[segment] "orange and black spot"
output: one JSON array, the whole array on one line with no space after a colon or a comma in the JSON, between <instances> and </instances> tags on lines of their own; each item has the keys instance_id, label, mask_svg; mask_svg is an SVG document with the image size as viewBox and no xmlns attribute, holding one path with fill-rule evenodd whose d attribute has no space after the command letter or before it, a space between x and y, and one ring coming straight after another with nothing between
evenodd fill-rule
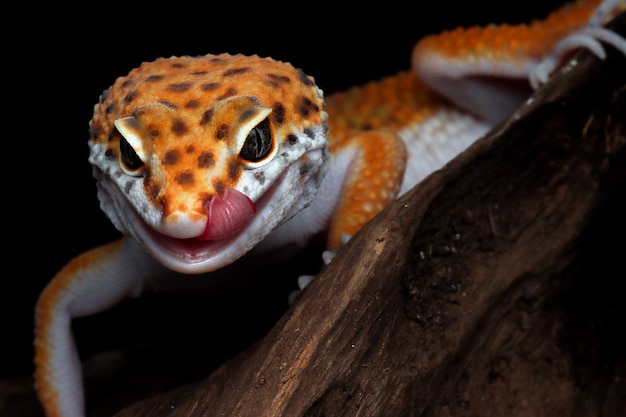
<instances>
[{"instance_id":1,"label":"orange and black spot","mask_svg":"<svg viewBox=\"0 0 626 417\"><path fill-rule=\"evenodd\" d=\"M124 88L128 88L134 85L135 83L136 82L132 79L126 79L121 83L121 87Z\"/></svg>"},{"instance_id":2,"label":"orange and black spot","mask_svg":"<svg viewBox=\"0 0 626 417\"><path fill-rule=\"evenodd\" d=\"M163 165L174 165L178 163L180 159L180 153L179 151L174 149L175 150L170 150L166 152L161 161Z\"/></svg>"},{"instance_id":3,"label":"orange and black spot","mask_svg":"<svg viewBox=\"0 0 626 417\"><path fill-rule=\"evenodd\" d=\"M200 122L201 125L205 125L209 123L213 115L213 109L210 109L203 112Z\"/></svg>"},{"instance_id":4,"label":"orange and black spot","mask_svg":"<svg viewBox=\"0 0 626 417\"><path fill-rule=\"evenodd\" d=\"M318 112L320 108L307 97L302 97L298 109L300 113L304 116L308 116L309 112Z\"/></svg>"},{"instance_id":5,"label":"orange and black spot","mask_svg":"<svg viewBox=\"0 0 626 417\"><path fill-rule=\"evenodd\" d=\"M135 100L138 96L138 92L136 91L132 91L125 96L123 100L124 104L128 104Z\"/></svg>"},{"instance_id":6,"label":"orange and black spot","mask_svg":"<svg viewBox=\"0 0 626 417\"><path fill-rule=\"evenodd\" d=\"M116 103L111 103L106 107L105 112L107 115L113 113L116 109Z\"/></svg>"},{"instance_id":7,"label":"orange and black spot","mask_svg":"<svg viewBox=\"0 0 626 417\"><path fill-rule=\"evenodd\" d=\"M218 82L213 82L211 83L205 83L200 86L201 90L206 92L215 90L217 88L222 84Z\"/></svg>"},{"instance_id":8,"label":"orange and black spot","mask_svg":"<svg viewBox=\"0 0 626 417\"><path fill-rule=\"evenodd\" d=\"M285 117L285 109L282 103L278 102L277 102L273 105L272 110L272 116L273 120L276 124L280 124L284 123Z\"/></svg>"},{"instance_id":9,"label":"orange and black spot","mask_svg":"<svg viewBox=\"0 0 626 417\"><path fill-rule=\"evenodd\" d=\"M151 127L148 132L149 135L154 139L158 138L161 134L161 132L159 128L155 127Z\"/></svg>"},{"instance_id":10,"label":"orange and black spot","mask_svg":"<svg viewBox=\"0 0 626 417\"><path fill-rule=\"evenodd\" d=\"M163 79L164 77L165 76L158 74L160 75L152 75L148 76L145 80L145 82L150 83L157 82Z\"/></svg>"},{"instance_id":11,"label":"orange and black spot","mask_svg":"<svg viewBox=\"0 0 626 417\"><path fill-rule=\"evenodd\" d=\"M222 140L226 138L229 135L230 127L228 124L222 123L218 128L215 136L217 140Z\"/></svg>"},{"instance_id":12,"label":"orange and black spot","mask_svg":"<svg viewBox=\"0 0 626 417\"><path fill-rule=\"evenodd\" d=\"M247 72L250 71L250 67L240 67L238 68L234 68L224 71L222 75L225 77L242 74Z\"/></svg>"},{"instance_id":13,"label":"orange and black spot","mask_svg":"<svg viewBox=\"0 0 626 417\"><path fill-rule=\"evenodd\" d=\"M234 96L237 94L237 89L233 87L229 87L219 98L218 96L218 101Z\"/></svg>"},{"instance_id":14,"label":"orange and black spot","mask_svg":"<svg viewBox=\"0 0 626 417\"><path fill-rule=\"evenodd\" d=\"M190 109L198 108L200 104L198 99L191 99L184 104L184 107Z\"/></svg>"},{"instance_id":15,"label":"orange and black spot","mask_svg":"<svg viewBox=\"0 0 626 417\"><path fill-rule=\"evenodd\" d=\"M197 160L198 162L198 168L207 168L211 167L215 165L215 161L214 154L211 152L206 151L208 152L203 152L199 155Z\"/></svg>"},{"instance_id":16,"label":"orange and black spot","mask_svg":"<svg viewBox=\"0 0 626 417\"><path fill-rule=\"evenodd\" d=\"M298 77L299 80L308 87L310 87L314 86L314 82L299 68L296 69L296 70Z\"/></svg>"},{"instance_id":17,"label":"orange and black spot","mask_svg":"<svg viewBox=\"0 0 626 417\"><path fill-rule=\"evenodd\" d=\"M175 119L172 124L172 133L177 136L181 136L185 134L188 130L188 128L185 123L181 120L179 119Z\"/></svg>"},{"instance_id":18,"label":"orange and black spot","mask_svg":"<svg viewBox=\"0 0 626 417\"><path fill-rule=\"evenodd\" d=\"M237 161L235 160L230 160L228 164L228 177L233 180L235 180L239 177L240 173L239 165Z\"/></svg>"},{"instance_id":19,"label":"orange and black spot","mask_svg":"<svg viewBox=\"0 0 626 417\"><path fill-rule=\"evenodd\" d=\"M146 187L147 194L151 197L152 201L156 202L158 198L161 191L161 186L153 182L151 177L149 173L148 173L144 179L144 183Z\"/></svg>"},{"instance_id":20,"label":"orange and black spot","mask_svg":"<svg viewBox=\"0 0 626 417\"><path fill-rule=\"evenodd\" d=\"M284 85L289 84L291 83L291 79L288 77L284 75L274 74L275 73L270 73L265 76L267 77L265 82L270 86L274 88L275 89L277 89Z\"/></svg>"},{"instance_id":21,"label":"orange and black spot","mask_svg":"<svg viewBox=\"0 0 626 417\"><path fill-rule=\"evenodd\" d=\"M298 140L297 136L293 134L289 134L287 137L287 142L291 145L295 145L298 141Z\"/></svg>"},{"instance_id":22,"label":"orange and black spot","mask_svg":"<svg viewBox=\"0 0 626 417\"><path fill-rule=\"evenodd\" d=\"M187 83L189 82L185 83L177 83L171 84L167 86L167 90L174 92L184 92L188 90L193 87L193 83Z\"/></svg>"},{"instance_id":23,"label":"orange and black spot","mask_svg":"<svg viewBox=\"0 0 626 417\"><path fill-rule=\"evenodd\" d=\"M184 186L193 186L193 185L195 181L194 176L192 171L185 171L178 174L174 177L174 179L179 185Z\"/></svg>"},{"instance_id":24,"label":"orange and black spot","mask_svg":"<svg viewBox=\"0 0 626 417\"><path fill-rule=\"evenodd\" d=\"M222 196L224 193L226 188L222 180L217 180L213 182L213 187L217 195Z\"/></svg>"}]
</instances>

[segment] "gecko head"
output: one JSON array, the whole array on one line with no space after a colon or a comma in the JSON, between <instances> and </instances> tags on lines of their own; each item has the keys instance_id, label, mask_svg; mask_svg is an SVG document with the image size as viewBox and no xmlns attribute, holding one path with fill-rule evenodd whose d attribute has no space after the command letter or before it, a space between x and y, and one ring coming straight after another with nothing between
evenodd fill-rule
<instances>
[{"instance_id":1,"label":"gecko head","mask_svg":"<svg viewBox=\"0 0 626 417\"><path fill-rule=\"evenodd\" d=\"M174 57L145 63L122 78L103 94L90 124L90 161L93 166L102 208L119 230L135 239L160 262L171 269L187 273L201 273L221 268L245 254L277 227L308 205L314 197L325 170L327 118L324 108L322 93L310 78L289 64L266 58L224 55L193 57Z\"/></svg>"}]
</instances>

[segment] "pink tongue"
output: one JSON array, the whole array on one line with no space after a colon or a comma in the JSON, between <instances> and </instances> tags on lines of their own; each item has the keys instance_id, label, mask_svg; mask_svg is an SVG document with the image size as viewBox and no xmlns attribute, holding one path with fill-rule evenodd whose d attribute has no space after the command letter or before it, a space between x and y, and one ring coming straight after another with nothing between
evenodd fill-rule
<instances>
[{"instance_id":1,"label":"pink tongue","mask_svg":"<svg viewBox=\"0 0 626 417\"><path fill-rule=\"evenodd\" d=\"M208 219L206 227L203 233L199 238L203 240L219 240L228 237L241 230L245 226L249 219L256 211L256 206L249 198L237 190L228 188L222 197L218 196L212 198L208 203Z\"/></svg>"}]
</instances>

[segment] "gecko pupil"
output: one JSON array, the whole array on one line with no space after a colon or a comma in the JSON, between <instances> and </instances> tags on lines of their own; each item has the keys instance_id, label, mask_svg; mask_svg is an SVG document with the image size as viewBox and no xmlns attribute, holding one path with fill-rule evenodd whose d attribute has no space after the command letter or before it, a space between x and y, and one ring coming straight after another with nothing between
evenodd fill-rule
<instances>
[{"instance_id":1,"label":"gecko pupil","mask_svg":"<svg viewBox=\"0 0 626 417\"><path fill-rule=\"evenodd\" d=\"M268 119L265 119L254 127L249 133L244 144L243 145L240 152L240 157L251 162L258 162L271 152L273 143L272 135Z\"/></svg>"},{"instance_id":2,"label":"gecko pupil","mask_svg":"<svg viewBox=\"0 0 626 417\"><path fill-rule=\"evenodd\" d=\"M144 164L130 144L121 136L119 145L120 147L121 158L127 169L132 170L136 170L144 166Z\"/></svg>"}]
</instances>

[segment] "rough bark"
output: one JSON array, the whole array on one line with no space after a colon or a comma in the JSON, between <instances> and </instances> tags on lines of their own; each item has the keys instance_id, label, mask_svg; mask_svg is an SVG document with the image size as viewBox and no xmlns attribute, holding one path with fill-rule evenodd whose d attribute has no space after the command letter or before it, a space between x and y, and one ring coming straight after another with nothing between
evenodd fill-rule
<instances>
[{"instance_id":1,"label":"rough bark","mask_svg":"<svg viewBox=\"0 0 626 417\"><path fill-rule=\"evenodd\" d=\"M624 273L621 267L626 161L626 58L612 51L604 63L585 53L541 89L517 114L388 208L356 235L263 339L201 381L145 400L119 412L116 416L426 416L523 415L626 416L626 345L624 335L626 308L621 290Z\"/></svg>"}]
</instances>

